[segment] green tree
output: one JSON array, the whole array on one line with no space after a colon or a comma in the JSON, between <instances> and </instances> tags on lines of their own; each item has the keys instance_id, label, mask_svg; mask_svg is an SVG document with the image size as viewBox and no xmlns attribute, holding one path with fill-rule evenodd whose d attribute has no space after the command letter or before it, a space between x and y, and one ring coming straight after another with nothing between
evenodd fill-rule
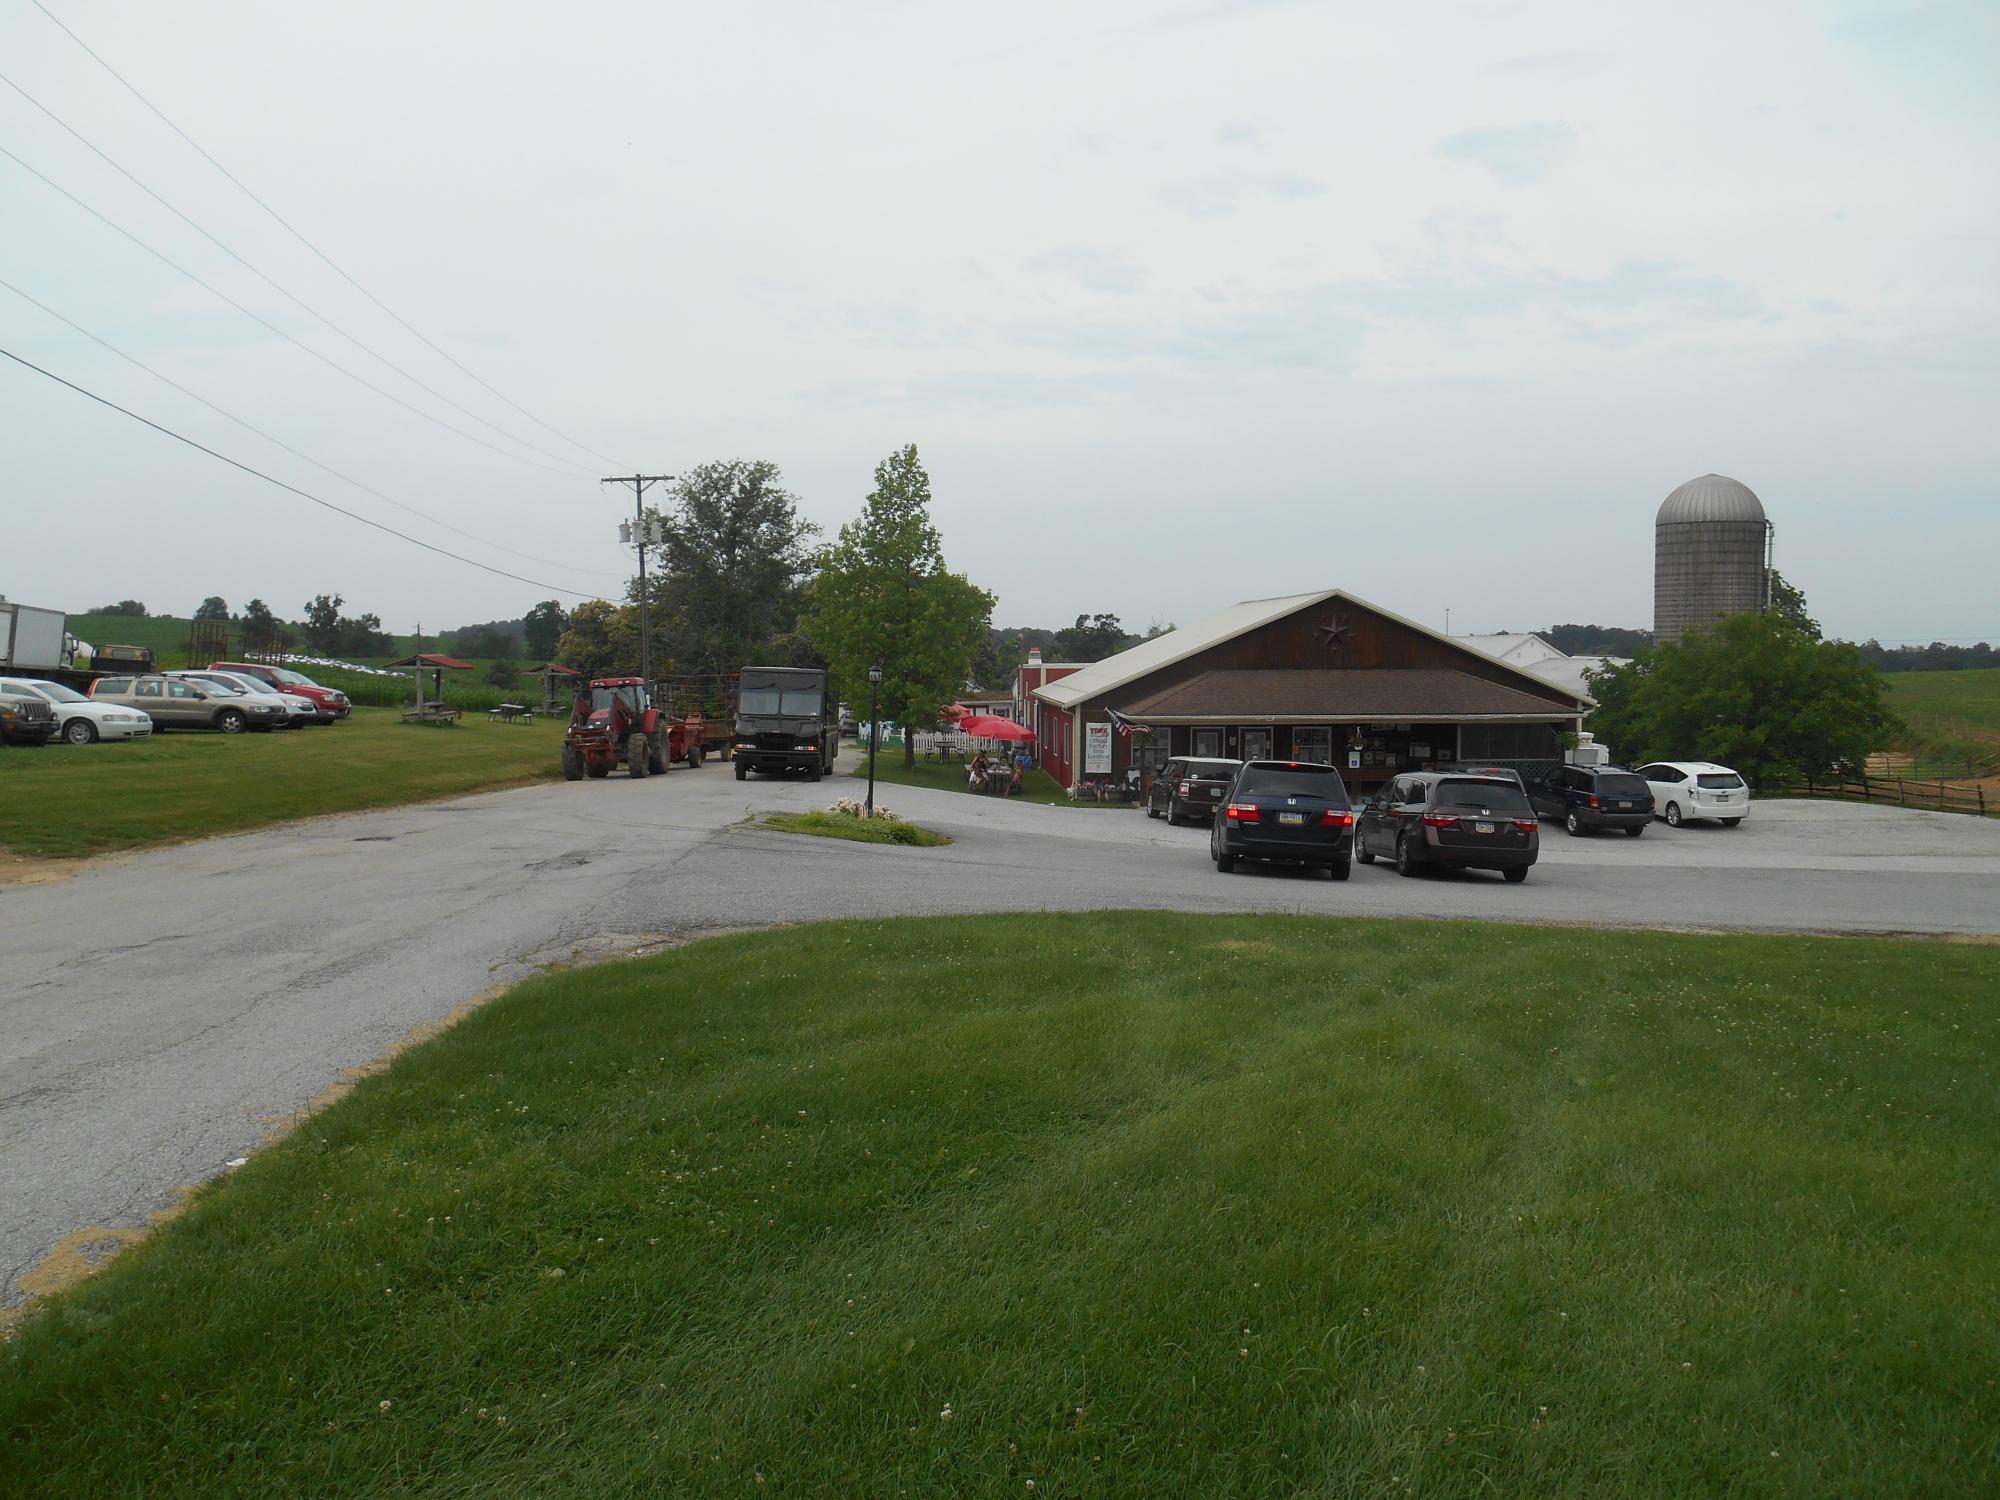
<instances>
[{"instance_id":1,"label":"green tree","mask_svg":"<svg viewBox=\"0 0 2000 1500\"><path fill-rule=\"evenodd\" d=\"M543 662L551 661L557 656L559 641L568 624L568 614L557 600L545 600L534 606L523 618L522 625L527 653Z\"/></svg>"},{"instance_id":2,"label":"green tree","mask_svg":"<svg viewBox=\"0 0 2000 1500\"><path fill-rule=\"evenodd\" d=\"M683 475L672 488L670 514L663 516L665 540L653 547L652 615L656 657L672 660L683 671L733 672L749 663L774 663L781 639L795 631L814 564L817 527L797 514L797 497L782 486L779 467L766 461L733 460L700 464Z\"/></svg>"},{"instance_id":3,"label":"green tree","mask_svg":"<svg viewBox=\"0 0 2000 1500\"><path fill-rule=\"evenodd\" d=\"M315 652L324 655L331 655L340 648L342 596L322 593L307 602L304 608L306 644Z\"/></svg>"},{"instance_id":4,"label":"green tree","mask_svg":"<svg viewBox=\"0 0 2000 1500\"><path fill-rule=\"evenodd\" d=\"M208 596L197 608L191 618L198 620L212 620L227 621L231 618L229 608L225 600L219 596Z\"/></svg>"},{"instance_id":5,"label":"green tree","mask_svg":"<svg viewBox=\"0 0 2000 1500\"><path fill-rule=\"evenodd\" d=\"M1657 759L1703 759L1730 765L1764 788L1858 764L1901 724L1887 706L1885 684L1871 663L1851 643L1823 641L1775 611L1736 614L1684 634L1679 640L1642 651L1628 664L1589 674L1590 691L1600 704L1590 718L1591 731L1626 765Z\"/></svg>"},{"instance_id":6,"label":"green tree","mask_svg":"<svg viewBox=\"0 0 2000 1500\"><path fill-rule=\"evenodd\" d=\"M1079 614L1072 626L1057 632L1054 645L1058 661L1087 663L1100 661L1125 649L1128 639L1117 616L1105 613L1092 615Z\"/></svg>"},{"instance_id":7,"label":"green tree","mask_svg":"<svg viewBox=\"0 0 2000 1500\"><path fill-rule=\"evenodd\" d=\"M486 672L485 679L488 684L497 688L509 689L514 686L518 670L517 664L511 660L503 657L492 662Z\"/></svg>"},{"instance_id":8,"label":"green tree","mask_svg":"<svg viewBox=\"0 0 2000 1500\"><path fill-rule=\"evenodd\" d=\"M1794 625L1815 640L1822 638L1819 623L1810 617L1803 592L1790 584L1774 567L1767 576L1771 611Z\"/></svg>"},{"instance_id":9,"label":"green tree","mask_svg":"<svg viewBox=\"0 0 2000 1500\"><path fill-rule=\"evenodd\" d=\"M119 615L137 617L145 617L149 614L147 608L142 602L128 599L112 605L104 606L88 612L97 615Z\"/></svg>"},{"instance_id":10,"label":"green tree","mask_svg":"<svg viewBox=\"0 0 2000 1500\"><path fill-rule=\"evenodd\" d=\"M635 675L639 669L639 637L636 606L614 604L605 600L590 600L578 606L569 615L567 628L559 639L555 654L561 663L576 669L586 680L602 676Z\"/></svg>"},{"instance_id":11,"label":"green tree","mask_svg":"<svg viewBox=\"0 0 2000 1500\"><path fill-rule=\"evenodd\" d=\"M868 701L868 667L879 660L884 670L879 696L883 715L907 726L928 726L962 690L986 628L994 597L945 567L939 536L929 518L930 483L913 444L880 462L861 516L841 528L837 541L824 553L801 630L825 656L839 691L858 707ZM915 765L914 742L904 735L905 765Z\"/></svg>"}]
</instances>

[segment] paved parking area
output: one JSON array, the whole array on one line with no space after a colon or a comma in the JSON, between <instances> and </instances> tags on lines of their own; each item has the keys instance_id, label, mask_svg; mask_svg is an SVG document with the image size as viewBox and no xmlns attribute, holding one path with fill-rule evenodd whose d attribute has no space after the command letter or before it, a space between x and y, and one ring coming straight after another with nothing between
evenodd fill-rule
<instances>
[{"instance_id":1,"label":"paved parking area","mask_svg":"<svg viewBox=\"0 0 2000 1500\"><path fill-rule=\"evenodd\" d=\"M1172 828L1128 809L1044 807L888 786L879 799L958 840L936 850L853 845L759 830L754 813L825 806L854 783L735 782L727 764L660 778L560 784L315 822L107 862L59 884L0 887L0 918L10 961L0 979L0 1304L18 1299L17 1276L84 1226L129 1227L258 1146L271 1120L298 1110L328 1084L469 998L556 961L723 928L848 916L1117 907L1605 923L1714 929L2000 934L2000 821L1829 803L1759 803L1745 824L1575 839L1545 828L1542 861L1521 887L1484 873L1400 878L1384 865L1357 869L1347 883L1253 866L1217 875L1201 827Z\"/></svg>"}]
</instances>

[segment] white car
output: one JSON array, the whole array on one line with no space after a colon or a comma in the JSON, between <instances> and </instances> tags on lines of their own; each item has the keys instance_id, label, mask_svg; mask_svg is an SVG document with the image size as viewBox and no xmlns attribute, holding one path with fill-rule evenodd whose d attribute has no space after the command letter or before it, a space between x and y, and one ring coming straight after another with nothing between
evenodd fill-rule
<instances>
[{"instance_id":1,"label":"white car","mask_svg":"<svg viewBox=\"0 0 2000 1500\"><path fill-rule=\"evenodd\" d=\"M214 669L191 669L168 674L215 685L259 699L275 697L283 702L289 711L287 724L279 727L301 727L317 722L318 710L312 700L293 694L275 690L263 682L244 674Z\"/></svg>"},{"instance_id":2,"label":"white car","mask_svg":"<svg viewBox=\"0 0 2000 1500\"><path fill-rule=\"evenodd\" d=\"M0 678L0 692L35 695L50 703L58 719L58 735L68 743L79 745L102 741L128 740L149 737L153 730L152 719L144 712L122 705L97 702L62 684L35 679Z\"/></svg>"},{"instance_id":3,"label":"white car","mask_svg":"<svg viewBox=\"0 0 2000 1500\"><path fill-rule=\"evenodd\" d=\"M1639 767L1635 773L1647 783L1652 794L1656 814L1674 828L1691 819L1715 819L1730 827L1738 826L1749 811L1750 794L1744 779L1730 767L1706 762L1655 762Z\"/></svg>"}]
</instances>

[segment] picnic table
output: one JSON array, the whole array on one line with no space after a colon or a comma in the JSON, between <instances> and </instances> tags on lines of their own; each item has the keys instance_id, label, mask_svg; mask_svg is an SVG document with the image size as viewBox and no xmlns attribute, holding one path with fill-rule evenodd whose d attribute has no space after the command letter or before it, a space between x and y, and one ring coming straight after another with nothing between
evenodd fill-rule
<instances>
[{"instance_id":1,"label":"picnic table","mask_svg":"<svg viewBox=\"0 0 2000 1500\"><path fill-rule=\"evenodd\" d=\"M531 706L517 703L503 703L488 710L489 722L496 721L510 723L532 723L534 716L534 710Z\"/></svg>"},{"instance_id":2,"label":"picnic table","mask_svg":"<svg viewBox=\"0 0 2000 1500\"><path fill-rule=\"evenodd\" d=\"M460 717L460 710L435 704L428 704L417 708L405 711L402 715L402 721L412 723L455 724Z\"/></svg>"}]
</instances>

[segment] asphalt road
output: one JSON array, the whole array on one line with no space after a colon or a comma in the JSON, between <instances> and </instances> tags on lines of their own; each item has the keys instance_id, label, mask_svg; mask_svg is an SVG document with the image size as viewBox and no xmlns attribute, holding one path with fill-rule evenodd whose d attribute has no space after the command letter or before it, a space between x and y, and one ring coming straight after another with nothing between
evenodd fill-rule
<instances>
[{"instance_id":1,"label":"asphalt road","mask_svg":"<svg viewBox=\"0 0 2000 1500\"><path fill-rule=\"evenodd\" d=\"M340 1076L472 997L552 963L720 929L831 917L1121 907L1594 922L1711 929L2000 934L2000 821L1819 803L1761 803L1738 830L1706 826L1577 840L1545 829L1543 859L1522 887L1482 873L1402 879L1380 864L1341 884L1289 871L1214 872L1201 828L1171 828L1129 810L1048 808L887 786L879 800L957 840L937 850L866 846L779 834L750 826L756 812L824 806L855 783L736 782L726 764L660 778L560 784L320 821L103 863L61 883L0 888L0 1307L21 1299L16 1279L77 1230L141 1225L182 1186L210 1179Z\"/></svg>"}]
</instances>

